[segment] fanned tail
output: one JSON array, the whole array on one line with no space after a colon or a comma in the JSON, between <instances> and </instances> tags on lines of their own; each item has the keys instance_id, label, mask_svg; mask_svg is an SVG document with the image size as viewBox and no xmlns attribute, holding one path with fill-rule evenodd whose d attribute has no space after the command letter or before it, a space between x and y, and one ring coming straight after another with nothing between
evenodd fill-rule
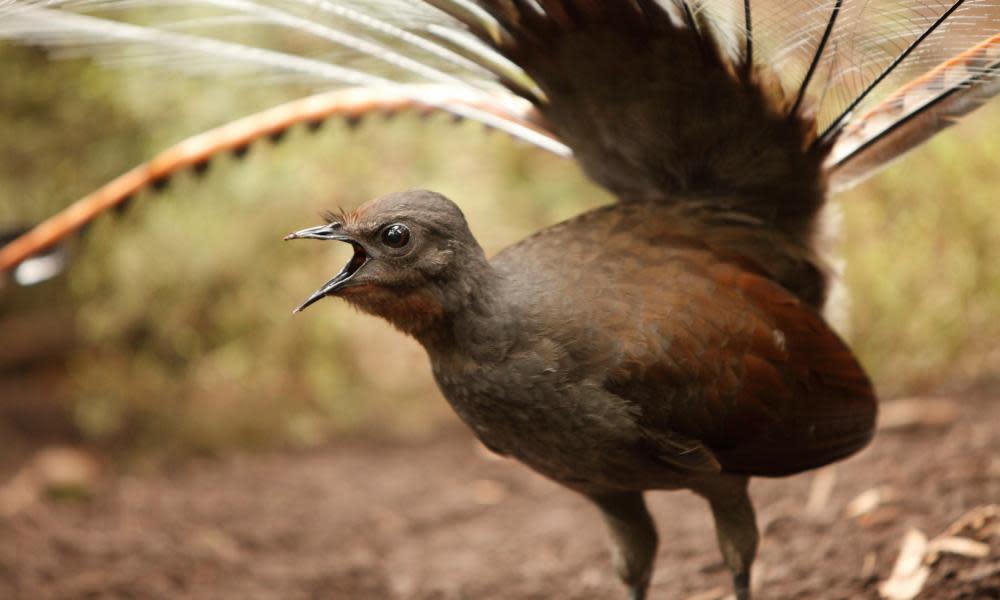
<instances>
[{"instance_id":1,"label":"fanned tail","mask_svg":"<svg viewBox=\"0 0 1000 600\"><path fill-rule=\"evenodd\" d=\"M625 202L647 201L712 205L756 219L793 238L808 238L812 219L823 200L821 166L825 148L809 148L816 124L807 107L808 74L800 83L796 100L766 67L753 63L749 34L753 20L748 4L742 19L723 19L718 2L596 2L580 0L551 0L540 3L543 13L530 3L498 1L481 3L507 34L497 40L470 25L474 34L525 70L545 94L546 101L537 106L550 128L573 149L585 172Z\"/></svg>"},{"instance_id":2,"label":"fanned tail","mask_svg":"<svg viewBox=\"0 0 1000 600\"><path fill-rule=\"evenodd\" d=\"M107 0L0 0L0 38L89 54L109 64L140 64L204 74L250 77L255 85L295 82L326 92L346 87L359 88L345 96L324 96L330 115L430 107L484 123L556 154L577 157L587 174L625 201L654 201L709 208L742 219L809 255L816 217L830 185L835 191L860 180L998 94L999 7L986 0ZM20 260L65 237L105 210L182 168L202 164L213 155L316 117L314 99L228 125L178 145L84 199L0 253L0 269L9 269ZM294 38L294 52L268 45L269 40Z\"/></svg>"}]
</instances>

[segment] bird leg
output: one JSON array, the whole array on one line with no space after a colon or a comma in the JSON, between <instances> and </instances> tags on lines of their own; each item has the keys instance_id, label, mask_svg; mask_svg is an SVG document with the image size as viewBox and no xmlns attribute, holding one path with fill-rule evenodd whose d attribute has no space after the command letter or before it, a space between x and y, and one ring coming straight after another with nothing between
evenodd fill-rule
<instances>
[{"instance_id":1,"label":"bird leg","mask_svg":"<svg viewBox=\"0 0 1000 600\"><path fill-rule=\"evenodd\" d=\"M629 600L644 600L650 583L658 541L655 525L647 509L641 492L623 492L589 496L600 509L609 530L612 544L612 558L614 567L619 577L629 588Z\"/></svg>"},{"instance_id":2,"label":"bird leg","mask_svg":"<svg viewBox=\"0 0 1000 600\"><path fill-rule=\"evenodd\" d=\"M750 600L750 571L756 553L758 542L758 535L754 510L747 491L748 478L744 477L715 478L709 485L699 487L696 492L704 497L709 501L714 518L718 543L725 563L733 575L734 592L737 600Z\"/></svg>"}]
</instances>

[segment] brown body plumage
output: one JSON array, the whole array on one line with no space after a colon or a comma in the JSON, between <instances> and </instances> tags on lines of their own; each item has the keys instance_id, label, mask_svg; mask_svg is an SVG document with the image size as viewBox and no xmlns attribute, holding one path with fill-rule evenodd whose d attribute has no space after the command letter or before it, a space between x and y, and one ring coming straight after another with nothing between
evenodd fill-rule
<instances>
[{"instance_id":1,"label":"brown body plumage","mask_svg":"<svg viewBox=\"0 0 1000 600\"><path fill-rule=\"evenodd\" d=\"M715 516L720 546L739 598L749 598L749 572L757 547L757 531L746 487L748 476L782 476L827 464L863 448L873 433L876 405L871 385L853 355L818 315L827 295L827 274L813 240L827 185L822 165L830 146L816 143L816 125L801 97L790 100L765 68L729 63L710 34L678 26L668 13L650 4L554 3L575 10L573 18L532 19L513 5L486 4L509 35L496 42L487 31L477 32L536 81L542 123L572 147L587 174L619 196L620 202L542 231L486 261L456 206L431 192L412 192L385 197L304 236L341 238L359 245L366 261L353 272L343 272L306 301L337 294L416 337L427 349L439 387L459 415L488 446L591 498L604 514L612 535L616 568L634 598L646 597L656 546L656 532L642 497L643 490L688 488L707 498ZM408 258L377 258L378 236L397 225L414 231Z\"/></svg>"},{"instance_id":2,"label":"brown body plumage","mask_svg":"<svg viewBox=\"0 0 1000 600\"><path fill-rule=\"evenodd\" d=\"M757 534L745 484L748 476L783 476L830 463L863 447L873 434L876 403L870 383L849 350L811 306L777 283L736 242L756 231L745 224L719 222L725 215L659 203L632 203L599 209L536 234L487 261L457 206L435 193L417 191L390 195L321 226L292 235L350 242L357 249L349 267L309 300L333 294L389 321L424 344L443 394L484 444L595 500L611 524L621 576L636 597L643 597L651 574L656 535L642 498L642 490L687 488L707 497L715 513L722 547L741 596L745 598ZM388 249L380 238L393 227L405 227L411 237L401 249Z\"/></svg>"}]
</instances>

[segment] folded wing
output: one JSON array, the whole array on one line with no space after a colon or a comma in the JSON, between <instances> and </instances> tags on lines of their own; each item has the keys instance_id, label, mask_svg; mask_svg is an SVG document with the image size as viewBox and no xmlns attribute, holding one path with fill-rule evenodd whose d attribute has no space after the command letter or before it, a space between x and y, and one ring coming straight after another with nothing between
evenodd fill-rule
<instances>
[{"instance_id":1,"label":"folded wing","mask_svg":"<svg viewBox=\"0 0 1000 600\"><path fill-rule=\"evenodd\" d=\"M680 291L659 293L665 303L643 307L640 318L645 325L623 342L618 367L609 374L605 385L610 391L638 405L648 440L666 463L683 465L688 453L672 439L690 440L694 447L707 449L725 472L764 476L782 476L824 465L854 453L866 445L873 435L877 405L871 383L849 349L812 308L769 280L738 265L718 261L708 251L692 250L680 253L670 283Z\"/></svg>"}]
</instances>

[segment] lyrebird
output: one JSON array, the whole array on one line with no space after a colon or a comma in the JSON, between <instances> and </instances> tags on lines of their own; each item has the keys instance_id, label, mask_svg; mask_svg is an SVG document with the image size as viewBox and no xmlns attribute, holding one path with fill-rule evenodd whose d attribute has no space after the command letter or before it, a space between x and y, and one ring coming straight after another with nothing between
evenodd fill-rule
<instances>
[{"instance_id":1,"label":"lyrebird","mask_svg":"<svg viewBox=\"0 0 1000 600\"><path fill-rule=\"evenodd\" d=\"M690 488L707 499L715 516L719 543L739 598L748 598L758 532L746 487L749 476L784 476L841 459L864 446L873 433L876 405L870 383L851 353L819 316L828 296L829 270L815 243L827 194L862 179L1000 92L1000 37L996 12L987 2L646 0L524 0L326 1L199 0L179 4L203 5L372 59L362 68L211 37L227 20L206 16L194 35L170 26L135 25L79 13L115 7L118 1L14 1L0 6L0 37L53 46L76 46L107 52L144 47L143 59L205 68L204 58L261 72L284 72L322 87L353 86L285 105L189 140L107 186L0 250L3 270L70 234L102 211L184 168L201 166L219 151L243 148L258 137L278 135L293 124L378 110L437 109L486 123L544 149L578 159L585 172L620 201L547 229L487 260L455 203L429 191L396 193L288 237L344 241L355 248L351 261L302 305L335 295L386 319L425 345L444 395L486 445L593 499L611 530L616 570L635 599L647 595L658 538L643 499L644 490ZM177 1L143 1L168 13Z\"/></svg>"}]
</instances>

